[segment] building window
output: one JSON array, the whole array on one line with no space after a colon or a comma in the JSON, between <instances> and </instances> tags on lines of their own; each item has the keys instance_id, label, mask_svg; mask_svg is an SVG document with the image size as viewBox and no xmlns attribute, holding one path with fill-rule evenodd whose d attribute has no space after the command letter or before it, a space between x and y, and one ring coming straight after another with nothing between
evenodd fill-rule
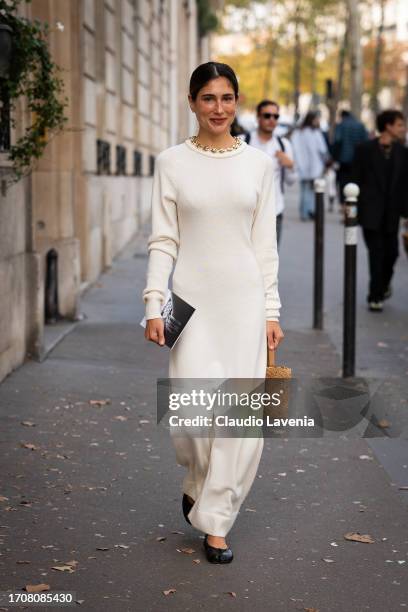
<instances>
[{"instance_id":1,"label":"building window","mask_svg":"<svg viewBox=\"0 0 408 612\"><path fill-rule=\"evenodd\" d=\"M110 158L110 143L99 139L97 141L97 173L101 175L104 174L110 174L111 161Z\"/></svg>"},{"instance_id":2,"label":"building window","mask_svg":"<svg viewBox=\"0 0 408 612\"><path fill-rule=\"evenodd\" d=\"M126 156L127 152L125 147L121 145L117 145L116 148L116 174L119 175L126 175Z\"/></svg>"},{"instance_id":3,"label":"building window","mask_svg":"<svg viewBox=\"0 0 408 612\"><path fill-rule=\"evenodd\" d=\"M134 164L133 171L134 176L141 176L142 174L142 153L139 151L135 150L133 160Z\"/></svg>"},{"instance_id":4,"label":"building window","mask_svg":"<svg viewBox=\"0 0 408 612\"><path fill-rule=\"evenodd\" d=\"M4 152L10 150L10 109L9 100L7 96L3 94L0 100L0 152Z\"/></svg>"},{"instance_id":5,"label":"building window","mask_svg":"<svg viewBox=\"0 0 408 612\"><path fill-rule=\"evenodd\" d=\"M152 154L150 154L149 159L149 172L150 176L153 176L154 172L155 162L155 156Z\"/></svg>"}]
</instances>

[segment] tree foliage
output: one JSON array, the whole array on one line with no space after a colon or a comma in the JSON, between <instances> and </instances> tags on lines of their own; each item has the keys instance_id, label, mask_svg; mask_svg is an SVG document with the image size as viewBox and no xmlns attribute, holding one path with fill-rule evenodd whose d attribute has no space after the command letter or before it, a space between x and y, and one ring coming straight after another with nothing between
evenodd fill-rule
<instances>
[{"instance_id":1,"label":"tree foliage","mask_svg":"<svg viewBox=\"0 0 408 612\"><path fill-rule=\"evenodd\" d=\"M62 130L67 119L64 114L64 110L68 103L67 98L62 99L64 86L59 67L53 62L48 44L49 26L37 20L31 21L20 16L15 12L22 0L0 0L0 12L1 22L11 27L13 33L11 63L8 76L1 80L1 99L9 101L11 113L11 125L16 128L16 120L13 112L19 99L24 97L32 119L31 123L24 133L10 149L9 158L13 163L14 179L18 180L31 171L33 162L41 157L50 136Z\"/></svg>"},{"instance_id":2,"label":"tree foliage","mask_svg":"<svg viewBox=\"0 0 408 612\"><path fill-rule=\"evenodd\" d=\"M261 97L278 97L282 103L287 104L292 101L295 87L295 72L296 53L300 64L300 93L315 94L316 100L325 96L326 79L337 80L339 59L345 31L348 25L346 0L263 0L258 2L249 0L226 0L223 23L225 33L233 30L227 26L232 22L231 15L234 14L235 29L245 33L252 42L252 51L225 56L219 59L231 64L239 73L241 90L244 95L244 106L252 108ZM400 55L404 48L401 44L387 45L383 44L380 50L382 62L378 62L378 26L368 25L362 37L364 63L363 72L363 88L366 93L372 91L374 78L378 79L378 89L388 86L402 94L401 76L405 71ZM346 53L343 98L350 95L350 69ZM388 0L360 0L360 4L367 9L379 8L381 3ZM375 75L376 62L381 66L380 73ZM298 34L298 48L296 51L296 30ZM241 18L241 27L237 28L236 24Z\"/></svg>"}]
</instances>

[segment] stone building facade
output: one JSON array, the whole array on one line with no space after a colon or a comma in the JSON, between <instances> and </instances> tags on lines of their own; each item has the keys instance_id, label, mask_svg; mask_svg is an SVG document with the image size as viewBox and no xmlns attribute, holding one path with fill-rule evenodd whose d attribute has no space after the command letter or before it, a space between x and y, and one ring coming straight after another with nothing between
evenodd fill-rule
<instances>
[{"instance_id":1,"label":"stone building facade","mask_svg":"<svg viewBox=\"0 0 408 612\"><path fill-rule=\"evenodd\" d=\"M45 320L45 294L57 277L57 310L63 320L76 320L81 292L97 279L140 228L149 216L151 184L155 158L161 150L181 141L195 130L194 118L187 104L189 76L196 65L208 59L209 41L199 36L197 0L33 0L20 8L26 17L64 25L50 32L50 46L54 60L62 67L66 94L69 100L67 130L50 141L43 156L30 176L6 190L3 180L9 164L6 152L0 154L0 380L24 361L27 354L39 358L43 355L50 327ZM22 133L28 120L23 100L17 111L18 124L16 132L11 134L12 141Z\"/></svg>"}]
</instances>

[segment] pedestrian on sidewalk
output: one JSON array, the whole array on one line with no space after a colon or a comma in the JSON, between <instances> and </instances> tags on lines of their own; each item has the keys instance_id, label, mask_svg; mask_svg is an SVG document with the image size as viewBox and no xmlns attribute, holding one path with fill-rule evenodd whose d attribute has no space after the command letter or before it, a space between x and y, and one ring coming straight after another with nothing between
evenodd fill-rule
<instances>
[{"instance_id":1,"label":"pedestrian on sidewalk","mask_svg":"<svg viewBox=\"0 0 408 612\"><path fill-rule=\"evenodd\" d=\"M305 117L300 127L295 130L292 135L292 142L294 153L296 167L299 175L301 192L300 197L300 217L303 222L314 218L315 210L314 180L322 177L330 157L326 142L320 127L320 122L318 113L314 112L308 112Z\"/></svg>"},{"instance_id":2,"label":"pedestrian on sidewalk","mask_svg":"<svg viewBox=\"0 0 408 612\"><path fill-rule=\"evenodd\" d=\"M143 292L147 321L145 338L160 345L164 345L164 328L161 311L174 261L173 291L196 309L170 354L169 379L264 379L267 362L267 345L275 350L283 336L279 323L280 301L278 291L278 257L276 240L274 170L272 159L240 138L231 136L230 128L236 113L239 96L237 76L227 64L208 62L197 67L191 75L188 100L199 124L198 134L162 152L157 158L154 176L152 202L152 231L148 243L149 258L146 287ZM263 449L264 437L226 438L207 436L174 437L177 462L186 467L188 471L183 483L183 511L187 521L206 534L204 544L209 562L228 563L234 556L225 539L254 480Z\"/></svg>"},{"instance_id":3,"label":"pedestrian on sidewalk","mask_svg":"<svg viewBox=\"0 0 408 612\"><path fill-rule=\"evenodd\" d=\"M397 110L387 110L380 113L376 120L379 137L359 145L356 149L352 170L352 179L361 187L358 202L358 219L361 226L368 253L370 277L369 292L367 298L369 310L378 312L383 310L383 301L392 295L391 282L395 263L399 254L398 234L401 217L408 217L408 150L399 141L405 132L405 122L403 114Z\"/></svg>"},{"instance_id":4,"label":"pedestrian on sidewalk","mask_svg":"<svg viewBox=\"0 0 408 612\"><path fill-rule=\"evenodd\" d=\"M274 165L275 184L276 196L276 226L278 247L279 247L282 229L284 205L284 193L285 185L291 185L295 183L297 176L295 169L293 152L291 143L287 138L281 137L274 134L280 116L279 111L279 106L276 102L265 99L257 104L256 111L258 125L257 129L249 132L246 138L247 143L263 151L272 158Z\"/></svg>"},{"instance_id":5,"label":"pedestrian on sidewalk","mask_svg":"<svg viewBox=\"0 0 408 612\"><path fill-rule=\"evenodd\" d=\"M342 110L340 114L340 119L335 128L333 143L331 149L332 156L338 165L337 176L340 203L344 209L345 202L344 197L344 186L351 181L352 164L356 147L360 144L368 140L368 134L366 129L362 122L356 119L352 113L348 110Z\"/></svg>"}]
</instances>

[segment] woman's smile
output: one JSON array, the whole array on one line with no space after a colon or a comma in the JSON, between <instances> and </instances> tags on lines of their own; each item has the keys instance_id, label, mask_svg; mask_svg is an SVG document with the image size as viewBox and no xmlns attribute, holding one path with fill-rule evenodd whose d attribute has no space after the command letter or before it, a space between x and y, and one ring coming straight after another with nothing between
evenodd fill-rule
<instances>
[{"instance_id":1,"label":"woman's smile","mask_svg":"<svg viewBox=\"0 0 408 612\"><path fill-rule=\"evenodd\" d=\"M222 118L210 118L210 121L216 124L216 125L220 125L224 123L227 119L226 117Z\"/></svg>"}]
</instances>

